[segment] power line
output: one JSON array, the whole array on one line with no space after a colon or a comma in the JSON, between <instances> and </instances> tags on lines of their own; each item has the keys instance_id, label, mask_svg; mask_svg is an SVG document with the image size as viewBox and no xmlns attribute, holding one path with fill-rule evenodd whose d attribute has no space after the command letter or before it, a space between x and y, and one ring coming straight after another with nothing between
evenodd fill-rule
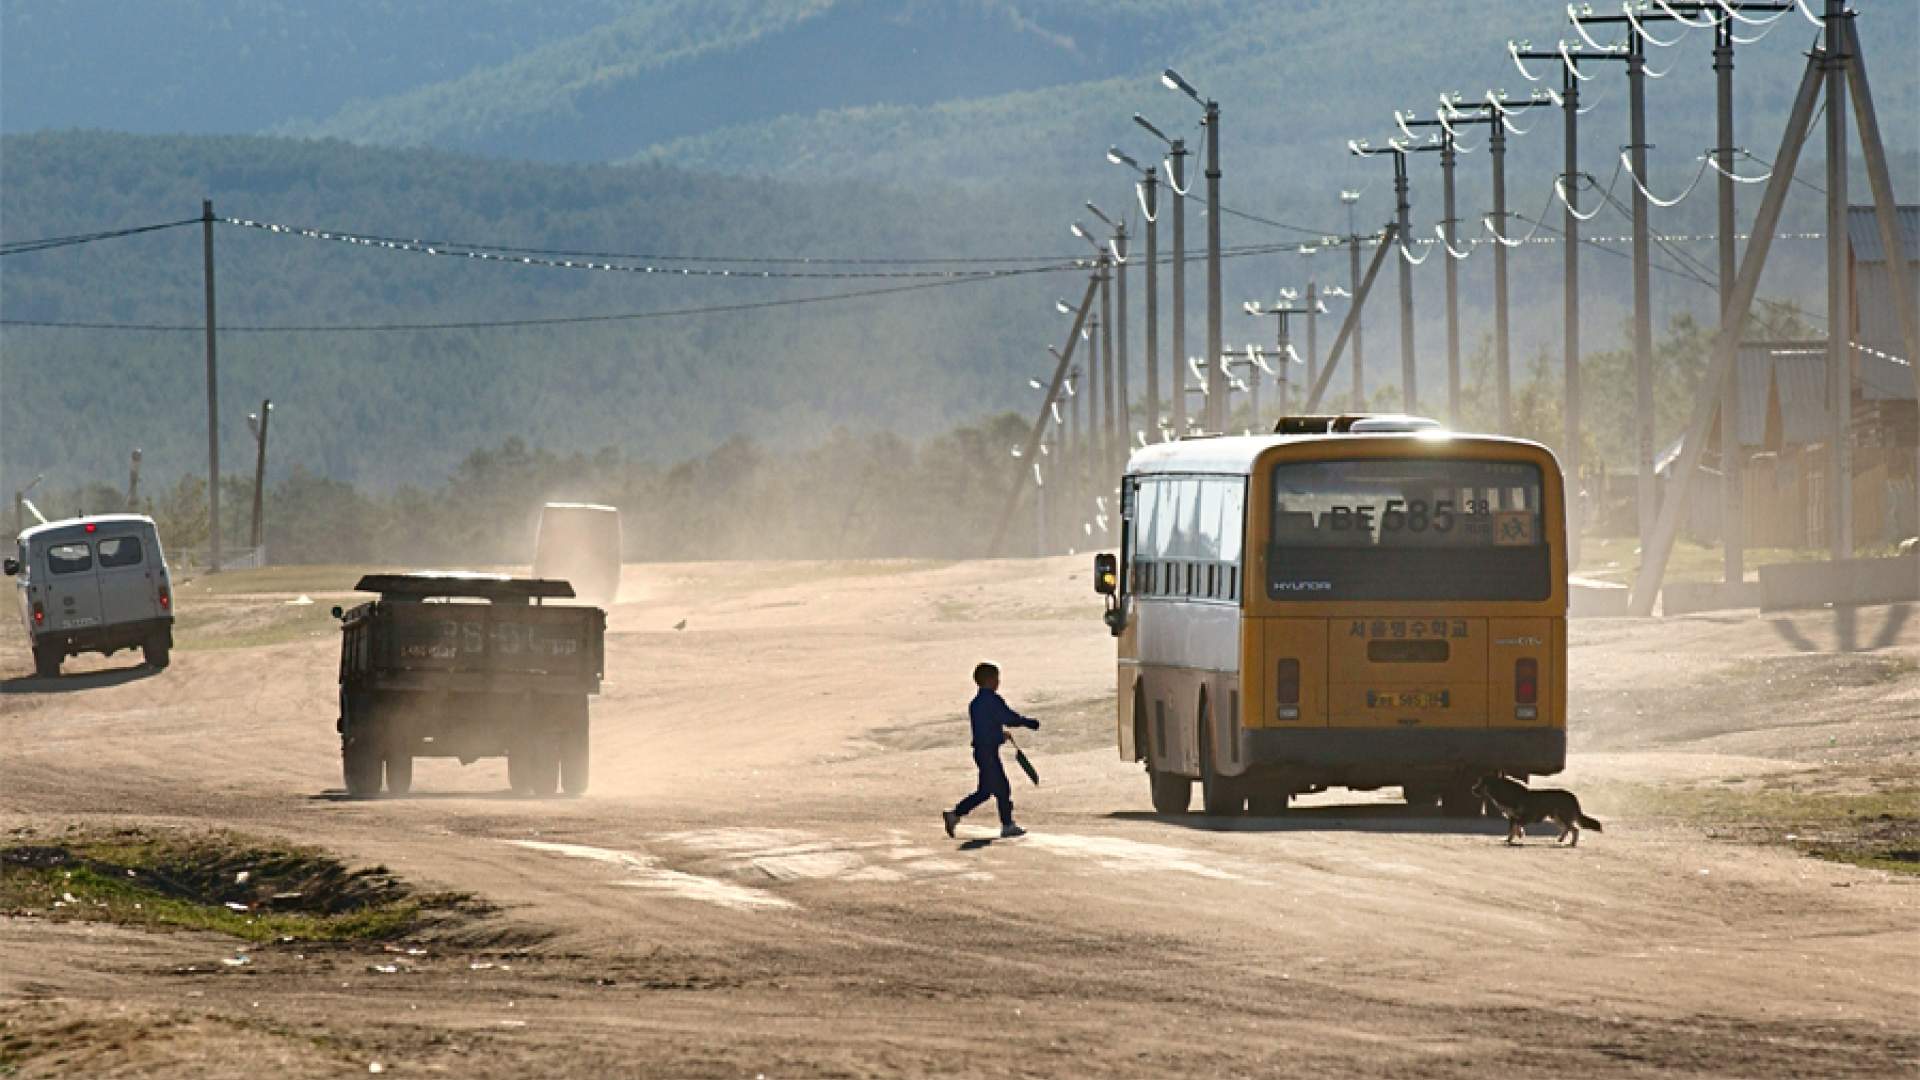
<instances>
[{"instance_id":1,"label":"power line","mask_svg":"<svg viewBox=\"0 0 1920 1080\"><path fill-rule=\"evenodd\" d=\"M325 229L231 217L219 219L220 223L263 231L273 235L320 240L391 251L557 269L604 271L686 277L766 279L867 279L956 278L990 271L970 269L880 270L779 270L722 268L709 265L691 266L656 266L655 262L766 265L842 265L929 264L948 260L904 259L735 258L716 256L666 256L526 248L503 245L412 239L347 230ZM1051 262L1056 269L1076 266L1076 257L1014 256L1005 262ZM967 258L952 261L957 265L977 265L997 260Z\"/></svg>"},{"instance_id":2,"label":"power line","mask_svg":"<svg viewBox=\"0 0 1920 1080\"><path fill-rule=\"evenodd\" d=\"M1046 266L1008 270L976 271L969 275L908 284L792 298L604 315L539 317L521 319L418 323L307 325L220 325L221 333L362 333L506 329L640 321L810 305L919 291L980 282L1081 270L1081 266ZM0 326L48 329L135 332L205 332L202 324L114 323L0 318ZM1240 258L1291 250L1294 245L1259 245L1225 251L1222 258Z\"/></svg>"},{"instance_id":3,"label":"power line","mask_svg":"<svg viewBox=\"0 0 1920 1080\"><path fill-rule=\"evenodd\" d=\"M197 217L168 222L120 229L42 238L37 240L15 241L0 244L0 256L28 253L84 244L165 230L198 223L202 220Z\"/></svg>"}]
</instances>

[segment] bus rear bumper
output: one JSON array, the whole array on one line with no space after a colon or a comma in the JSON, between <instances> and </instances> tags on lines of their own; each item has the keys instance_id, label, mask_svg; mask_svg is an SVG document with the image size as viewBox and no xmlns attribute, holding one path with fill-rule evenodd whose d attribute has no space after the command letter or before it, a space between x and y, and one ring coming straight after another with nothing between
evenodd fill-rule
<instances>
[{"instance_id":1,"label":"bus rear bumper","mask_svg":"<svg viewBox=\"0 0 1920 1080\"><path fill-rule=\"evenodd\" d=\"M1564 770L1566 742L1565 729L1378 729L1243 729L1247 775L1280 777L1302 784L1367 788L1498 772L1543 776Z\"/></svg>"}]
</instances>

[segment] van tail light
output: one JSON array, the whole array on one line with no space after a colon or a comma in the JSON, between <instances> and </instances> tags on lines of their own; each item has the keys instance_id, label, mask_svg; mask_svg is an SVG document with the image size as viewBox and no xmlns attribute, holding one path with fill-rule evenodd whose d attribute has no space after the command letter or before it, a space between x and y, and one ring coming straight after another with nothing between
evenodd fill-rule
<instances>
[{"instance_id":1,"label":"van tail light","mask_svg":"<svg viewBox=\"0 0 1920 1080\"><path fill-rule=\"evenodd\" d=\"M45 615L43 604L39 601L35 601L32 606L32 614L33 620L36 625L44 625Z\"/></svg>"},{"instance_id":2,"label":"van tail light","mask_svg":"<svg viewBox=\"0 0 1920 1080\"><path fill-rule=\"evenodd\" d=\"M170 605L171 601L169 588L165 585L158 586L157 595L158 604L163 612L170 612L171 608Z\"/></svg>"},{"instance_id":3,"label":"van tail light","mask_svg":"<svg viewBox=\"0 0 1920 1080\"><path fill-rule=\"evenodd\" d=\"M1277 717L1282 720L1295 720L1299 718L1301 666L1297 659L1279 659L1276 670L1276 689Z\"/></svg>"},{"instance_id":4,"label":"van tail light","mask_svg":"<svg viewBox=\"0 0 1920 1080\"><path fill-rule=\"evenodd\" d=\"M1532 658L1520 658L1515 663L1515 700L1517 704L1532 705L1537 703L1538 695L1538 678L1537 661Z\"/></svg>"}]
</instances>

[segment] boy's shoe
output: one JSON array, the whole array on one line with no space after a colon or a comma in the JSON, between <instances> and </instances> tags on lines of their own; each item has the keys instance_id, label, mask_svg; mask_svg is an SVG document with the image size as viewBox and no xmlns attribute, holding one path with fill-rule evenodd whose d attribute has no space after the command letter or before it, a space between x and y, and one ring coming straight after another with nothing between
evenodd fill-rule
<instances>
[{"instance_id":1,"label":"boy's shoe","mask_svg":"<svg viewBox=\"0 0 1920 1080\"><path fill-rule=\"evenodd\" d=\"M1027 830L1016 824L1008 824L1004 826L1000 835L1004 839L1015 838L1026 835Z\"/></svg>"},{"instance_id":2,"label":"boy's shoe","mask_svg":"<svg viewBox=\"0 0 1920 1080\"><path fill-rule=\"evenodd\" d=\"M941 812L946 835L950 838L954 838L956 834L956 827L960 817L951 810Z\"/></svg>"}]
</instances>

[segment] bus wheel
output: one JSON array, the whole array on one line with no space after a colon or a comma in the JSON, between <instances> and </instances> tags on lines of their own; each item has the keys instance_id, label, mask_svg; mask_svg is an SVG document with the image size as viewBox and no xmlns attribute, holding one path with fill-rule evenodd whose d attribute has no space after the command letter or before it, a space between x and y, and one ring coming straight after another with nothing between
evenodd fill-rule
<instances>
[{"instance_id":1,"label":"bus wheel","mask_svg":"<svg viewBox=\"0 0 1920 1080\"><path fill-rule=\"evenodd\" d=\"M1149 775L1153 807L1157 813L1171 815L1187 813L1190 807L1192 783L1191 778L1149 769Z\"/></svg>"},{"instance_id":2,"label":"bus wheel","mask_svg":"<svg viewBox=\"0 0 1920 1080\"><path fill-rule=\"evenodd\" d=\"M1482 810L1482 800L1472 792L1470 785L1464 783L1449 786L1442 791L1440 798L1444 815L1451 818L1480 817Z\"/></svg>"},{"instance_id":3,"label":"bus wheel","mask_svg":"<svg viewBox=\"0 0 1920 1080\"><path fill-rule=\"evenodd\" d=\"M1284 792L1249 795L1247 801L1249 815L1261 817L1276 817L1284 815L1289 803L1290 796Z\"/></svg>"},{"instance_id":4,"label":"bus wheel","mask_svg":"<svg viewBox=\"0 0 1920 1080\"><path fill-rule=\"evenodd\" d=\"M1419 785L1408 785L1403 788L1404 801L1411 811L1417 814L1427 814L1432 812L1440 799L1440 792L1437 788Z\"/></svg>"},{"instance_id":5,"label":"bus wheel","mask_svg":"<svg viewBox=\"0 0 1920 1080\"><path fill-rule=\"evenodd\" d=\"M1202 780L1202 805L1207 816L1235 816L1242 812L1246 799L1237 779L1218 774L1215 768L1209 710L1203 698L1200 714L1200 749Z\"/></svg>"}]
</instances>

